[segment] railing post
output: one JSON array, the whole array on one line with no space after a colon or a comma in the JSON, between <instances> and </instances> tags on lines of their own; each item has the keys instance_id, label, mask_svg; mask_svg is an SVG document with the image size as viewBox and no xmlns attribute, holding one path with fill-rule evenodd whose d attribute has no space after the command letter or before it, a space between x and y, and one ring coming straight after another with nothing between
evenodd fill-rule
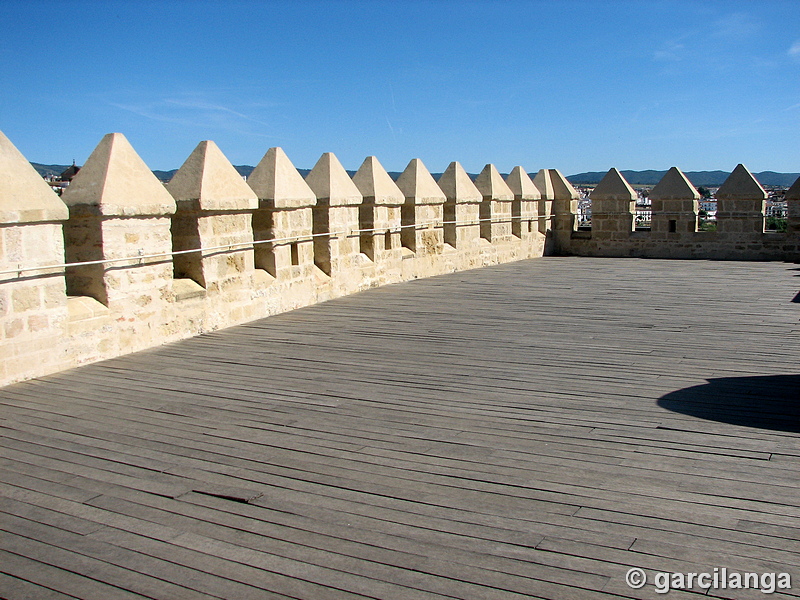
<instances>
[{"instance_id":1,"label":"railing post","mask_svg":"<svg viewBox=\"0 0 800 600\"><path fill-rule=\"evenodd\" d=\"M269 149L250 175L247 182L259 200L259 207L253 214L253 234L256 242L254 254L256 271L282 281L295 279L308 280L313 270L312 207L316 205L317 198L280 146Z\"/></svg>"},{"instance_id":2,"label":"railing post","mask_svg":"<svg viewBox=\"0 0 800 600\"><path fill-rule=\"evenodd\" d=\"M212 295L224 295L225 311L241 310L251 298L252 273L254 269L253 248L252 214L259 204L255 194L215 144L211 141L202 141L194 150L166 187L176 201L177 209L172 219L173 246L175 251L199 249L197 253L181 254L173 257L177 286L179 277L188 277ZM229 249L218 248L227 244L235 247Z\"/></svg>"},{"instance_id":3,"label":"railing post","mask_svg":"<svg viewBox=\"0 0 800 600\"><path fill-rule=\"evenodd\" d=\"M663 240L677 238L681 234L697 232L698 226L698 202L700 195L682 171L676 167L672 167L650 193L652 216L651 230L653 237Z\"/></svg>"},{"instance_id":4,"label":"railing post","mask_svg":"<svg viewBox=\"0 0 800 600\"><path fill-rule=\"evenodd\" d=\"M765 204L768 194L744 165L739 164L719 189L716 195L717 201L717 231L722 234L738 235L743 234L764 233L765 219Z\"/></svg>"},{"instance_id":5,"label":"railing post","mask_svg":"<svg viewBox=\"0 0 800 600\"><path fill-rule=\"evenodd\" d=\"M591 193L590 197L592 201L592 240L607 241L615 242L628 240L635 227L635 204L637 197L636 193L616 168L611 168Z\"/></svg>"},{"instance_id":6,"label":"railing post","mask_svg":"<svg viewBox=\"0 0 800 600\"><path fill-rule=\"evenodd\" d=\"M444 230L444 242L450 246L459 250L474 248L480 237L479 206L483 200L483 196L459 162L453 161L439 178L437 184L447 198L443 206Z\"/></svg>"},{"instance_id":7,"label":"railing post","mask_svg":"<svg viewBox=\"0 0 800 600\"><path fill-rule=\"evenodd\" d=\"M52 268L39 271L18 271L0 275L0 338L2 345L0 356L0 385L46 373L66 366L60 345L63 341L67 316L64 268ZM63 264L64 260L64 248L62 224L68 217L67 207L4 134L0 132L0 213L0 271Z\"/></svg>"}]
</instances>

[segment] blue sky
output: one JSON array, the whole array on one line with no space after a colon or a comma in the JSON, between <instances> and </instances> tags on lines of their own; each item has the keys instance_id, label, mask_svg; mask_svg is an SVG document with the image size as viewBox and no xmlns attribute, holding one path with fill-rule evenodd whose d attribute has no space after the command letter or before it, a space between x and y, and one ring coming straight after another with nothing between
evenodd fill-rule
<instances>
[{"instance_id":1,"label":"blue sky","mask_svg":"<svg viewBox=\"0 0 800 600\"><path fill-rule=\"evenodd\" d=\"M154 1L56 2L3 0L0 4L0 128L30 161L48 163L83 162L106 132L123 132L151 169L178 168L200 140L213 139L234 164L256 164L270 146L282 146L297 167L311 168L322 152L333 151L347 168L356 169L367 155L376 155L388 170L402 170L411 158L421 158L431 171L443 171L453 159L475 173L490 161L505 173L520 164L530 171L553 166L568 175L586 170L669 168L730 170L741 161L752 170L800 172L800 3L795 0L745 2L677 1L420 1L230 2Z\"/></svg>"}]
</instances>

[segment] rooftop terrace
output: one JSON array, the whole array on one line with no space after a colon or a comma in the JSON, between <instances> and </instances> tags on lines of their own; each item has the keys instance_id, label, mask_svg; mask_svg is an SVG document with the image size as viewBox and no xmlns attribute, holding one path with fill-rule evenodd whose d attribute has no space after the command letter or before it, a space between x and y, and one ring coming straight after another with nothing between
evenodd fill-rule
<instances>
[{"instance_id":1,"label":"rooftop terrace","mask_svg":"<svg viewBox=\"0 0 800 600\"><path fill-rule=\"evenodd\" d=\"M195 338L0 389L0 597L11 599L245 598L352 599L654 598L653 573L730 571L791 573L793 588L770 597L800 597L800 270L795 264L547 257L386 286ZM645 568L650 580L641 591L627 587L624 576L631 567ZM764 598L762 592L694 588L709 597ZM699 598L694 591L671 591L668 598Z\"/></svg>"}]
</instances>

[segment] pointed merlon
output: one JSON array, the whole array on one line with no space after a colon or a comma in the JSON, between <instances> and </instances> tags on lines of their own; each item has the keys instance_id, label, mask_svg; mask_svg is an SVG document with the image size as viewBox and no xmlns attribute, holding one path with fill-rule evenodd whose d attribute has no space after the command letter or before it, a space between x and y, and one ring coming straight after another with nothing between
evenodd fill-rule
<instances>
[{"instance_id":1,"label":"pointed merlon","mask_svg":"<svg viewBox=\"0 0 800 600\"><path fill-rule=\"evenodd\" d=\"M649 195L651 200L664 200L699 199L700 195L682 171L676 167L672 167L652 190Z\"/></svg>"},{"instance_id":2,"label":"pointed merlon","mask_svg":"<svg viewBox=\"0 0 800 600\"><path fill-rule=\"evenodd\" d=\"M554 199L554 193L553 184L551 180L549 169L540 169L537 173L533 180L534 185L536 186L540 193L541 199L546 200L550 200Z\"/></svg>"},{"instance_id":3,"label":"pointed merlon","mask_svg":"<svg viewBox=\"0 0 800 600\"><path fill-rule=\"evenodd\" d=\"M800 200L800 176L791 187L787 190L785 197L788 200Z\"/></svg>"},{"instance_id":4,"label":"pointed merlon","mask_svg":"<svg viewBox=\"0 0 800 600\"><path fill-rule=\"evenodd\" d=\"M332 152L327 152L322 155L306 178L306 182L316 195L318 204L333 206L354 205L362 203L362 195L339 161Z\"/></svg>"},{"instance_id":5,"label":"pointed merlon","mask_svg":"<svg viewBox=\"0 0 800 600\"><path fill-rule=\"evenodd\" d=\"M403 194L375 156L369 156L364 161L352 179L365 201L373 204L398 206L404 203L405 198Z\"/></svg>"},{"instance_id":6,"label":"pointed merlon","mask_svg":"<svg viewBox=\"0 0 800 600\"><path fill-rule=\"evenodd\" d=\"M444 204L447 198L435 181L430 173L420 159L412 159L403 172L398 178L396 182L403 193L407 203L420 204Z\"/></svg>"},{"instance_id":7,"label":"pointed merlon","mask_svg":"<svg viewBox=\"0 0 800 600\"><path fill-rule=\"evenodd\" d=\"M514 194L493 164L487 164L475 180L475 184L482 194L485 199L489 199L501 201L510 201L514 199Z\"/></svg>"},{"instance_id":8,"label":"pointed merlon","mask_svg":"<svg viewBox=\"0 0 800 600\"><path fill-rule=\"evenodd\" d=\"M767 199L767 193L747 168L743 165L739 164L718 190L716 195L716 199Z\"/></svg>"},{"instance_id":9,"label":"pointed merlon","mask_svg":"<svg viewBox=\"0 0 800 600\"><path fill-rule=\"evenodd\" d=\"M125 136L119 133L110 133L104 137L89 157L84 165L62 194L62 200L70 207L84 206L90 207L93 212L108 216L155 216L173 214L176 209L175 201L169 193L131 146Z\"/></svg>"},{"instance_id":10,"label":"pointed merlon","mask_svg":"<svg viewBox=\"0 0 800 600\"><path fill-rule=\"evenodd\" d=\"M65 220L69 217L67 207L27 160L4 134L0 131L0 223L6 224Z\"/></svg>"},{"instance_id":11,"label":"pointed merlon","mask_svg":"<svg viewBox=\"0 0 800 600\"><path fill-rule=\"evenodd\" d=\"M316 205L316 196L285 153L280 147L274 147L269 149L248 178L247 183L266 208L284 209L310 207Z\"/></svg>"},{"instance_id":12,"label":"pointed merlon","mask_svg":"<svg viewBox=\"0 0 800 600\"><path fill-rule=\"evenodd\" d=\"M637 194L628 183L619 171L615 168L611 168L590 194L591 200L629 200L633 201L637 199Z\"/></svg>"},{"instance_id":13,"label":"pointed merlon","mask_svg":"<svg viewBox=\"0 0 800 600\"><path fill-rule=\"evenodd\" d=\"M245 210L258 208L258 199L256 195L213 141L201 141L167 185L166 188L177 202L198 202L200 210Z\"/></svg>"},{"instance_id":14,"label":"pointed merlon","mask_svg":"<svg viewBox=\"0 0 800 600\"><path fill-rule=\"evenodd\" d=\"M558 169L548 169L549 174L553 189L554 199L559 200L575 200L579 198L579 194Z\"/></svg>"},{"instance_id":15,"label":"pointed merlon","mask_svg":"<svg viewBox=\"0 0 800 600\"><path fill-rule=\"evenodd\" d=\"M453 160L437 182L440 188L450 202L461 203L479 203L483 198L481 193L459 162Z\"/></svg>"},{"instance_id":16,"label":"pointed merlon","mask_svg":"<svg viewBox=\"0 0 800 600\"><path fill-rule=\"evenodd\" d=\"M520 166L515 166L506 179L507 184L514 194L516 199L523 200L537 200L541 199L541 193L525 170Z\"/></svg>"}]
</instances>

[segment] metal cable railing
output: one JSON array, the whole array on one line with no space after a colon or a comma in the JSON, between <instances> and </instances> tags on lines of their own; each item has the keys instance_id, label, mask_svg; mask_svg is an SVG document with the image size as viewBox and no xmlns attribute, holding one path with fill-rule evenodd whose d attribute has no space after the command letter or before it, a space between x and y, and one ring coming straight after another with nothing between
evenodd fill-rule
<instances>
[{"instance_id":1,"label":"metal cable railing","mask_svg":"<svg viewBox=\"0 0 800 600\"><path fill-rule=\"evenodd\" d=\"M0 276L11 275L15 274L19 277L28 272L53 270L58 272L67 268L72 267L119 263L132 261L141 264L147 259L162 258L195 253L203 253L217 251L229 252L239 249L245 249L262 244L270 244L305 241L320 237L358 236L364 233L393 233L403 229L413 228L424 229L439 226L455 224L460 225L474 225L483 222L495 222L499 223L525 219L531 221L537 221L541 218L551 220L550 216L542 217L532 217L490 218L478 219L470 222L448 221L433 221L425 223L334 232L300 235L262 240L258 240L193 249L147 254L140 253L134 256L67 263L62 263L32 267L21 267L0 271Z\"/></svg>"}]
</instances>

